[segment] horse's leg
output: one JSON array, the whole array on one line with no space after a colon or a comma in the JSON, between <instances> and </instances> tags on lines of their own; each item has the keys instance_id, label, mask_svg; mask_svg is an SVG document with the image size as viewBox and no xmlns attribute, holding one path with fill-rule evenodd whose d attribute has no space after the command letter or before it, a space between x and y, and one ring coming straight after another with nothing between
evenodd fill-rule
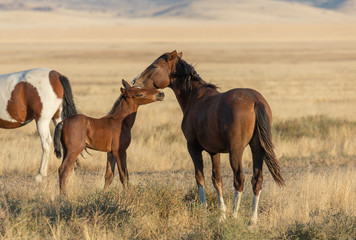
<instances>
[{"instance_id":1,"label":"horse's leg","mask_svg":"<svg viewBox=\"0 0 356 240\"><path fill-rule=\"evenodd\" d=\"M106 191L108 189L112 182L114 176L115 166L116 160L112 153L113 152L109 152L108 154L107 152L107 164L105 178L105 183L104 190Z\"/></svg>"},{"instance_id":2,"label":"horse's leg","mask_svg":"<svg viewBox=\"0 0 356 240\"><path fill-rule=\"evenodd\" d=\"M61 165L58 170L59 176L59 183L60 191L62 195L66 195L67 193L67 178L69 174L75 163L75 161L79 154L76 154L72 152L68 154L66 150L64 150L63 160Z\"/></svg>"},{"instance_id":3,"label":"horse's leg","mask_svg":"<svg viewBox=\"0 0 356 240\"><path fill-rule=\"evenodd\" d=\"M251 149L253 158L253 176L251 180L253 190L254 194L252 205L252 211L250 215L250 218L249 225L258 223L257 222L258 218L257 216L259 199L261 190L262 189L263 175L262 169L263 165L264 151L260 143L259 143L257 135L255 135L251 141L250 144Z\"/></svg>"},{"instance_id":4,"label":"horse's leg","mask_svg":"<svg viewBox=\"0 0 356 240\"><path fill-rule=\"evenodd\" d=\"M188 143L188 150L191 157L193 161L195 170L195 176L198 187L200 203L200 205L206 206L207 205L206 200L204 186L204 177L203 166L202 149Z\"/></svg>"},{"instance_id":5,"label":"horse's leg","mask_svg":"<svg viewBox=\"0 0 356 240\"><path fill-rule=\"evenodd\" d=\"M126 157L127 159L126 149L124 150L119 150L117 155L116 156L114 152L114 157L115 157L117 161L119 174L121 183L122 183L124 187L127 187L128 181L128 172L126 164Z\"/></svg>"},{"instance_id":6,"label":"horse's leg","mask_svg":"<svg viewBox=\"0 0 356 240\"><path fill-rule=\"evenodd\" d=\"M233 171L235 192L233 201L232 212L231 212L233 217L237 219L237 215L241 200L242 193L244 186L245 177L243 171L242 164L242 160L243 148L239 146L232 146L229 153L230 160L230 164Z\"/></svg>"},{"instance_id":7,"label":"horse's leg","mask_svg":"<svg viewBox=\"0 0 356 240\"><path fill-rule=\"evenodd\" d=\"M41 139L42 151L41 165L39 169L38 173L35 177L36 181L41 182L43 177L46 177L47 175L48 164L50 148L52 141L52 139L50 133L49 126L50 120L48 119L40 119L37 123L37 127L39 135Z\"/></svg>"},{"instance_id":8,"label":"horse's leg","mask_svg":"<svg viewBox=\"0 0 356 240\"><path fill-rule=\"evenodd\" d=\"M212 181L215 188L217 192L219 208L221 211L221 220L225 220L226 218L226 214L225 216L226 210L226 206L224 202L223 195L223 183L220 170L220 154L218 153L210 153L211 158L212 162Z\"/></svg>"}]
</instances>

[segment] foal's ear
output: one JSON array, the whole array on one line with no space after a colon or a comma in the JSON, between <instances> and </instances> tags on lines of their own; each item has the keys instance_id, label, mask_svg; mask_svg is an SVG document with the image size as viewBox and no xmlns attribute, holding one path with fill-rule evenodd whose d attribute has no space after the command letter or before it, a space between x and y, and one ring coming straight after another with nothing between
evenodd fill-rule
<instances>
[{"instance_id":1,"label":"foal's ear","mask_svg":"<svg viewBox=\"0 0 356 240\"><path fill-rule=\"evenodd\" d=\"M179 52L178 55L179 58L182 58L183 54L182 52Z\"/></svg>"},{"instance_id":2,"label":"foal's ear","mask_svg":"<svg viewBox=\"0 0 356 240\"><path fill-rule=\"evenodd\" d=\"M126 90L130 89L131 88L130 84L123 79L122 78L122 83Z\"/></svg>"},{"instance_id":3,"label":"foal's ear","mask_svg":"<svg viewBox=\"0 0 356 240\"><path fill-rule=\"evenodd\" d=\"M128 93L127 90L121 87L120 89L122 94L125 95L129 94Z\"/></svg>"},{"instance_id":4,"label":"foal's ear","mask_svg":"<svg viewBox=\"0 0 356 240\"><path fill-rule=\"evenodd\" d=\"M177 58L177 52L175 49L174 51L170 53L169 57L169 61L170 61Z\"/></svg>"}]
</instances>

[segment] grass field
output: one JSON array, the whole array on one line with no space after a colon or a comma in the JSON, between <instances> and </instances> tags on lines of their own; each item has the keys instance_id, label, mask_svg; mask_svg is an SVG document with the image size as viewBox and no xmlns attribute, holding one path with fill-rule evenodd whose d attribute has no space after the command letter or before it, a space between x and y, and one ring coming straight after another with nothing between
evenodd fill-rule
<instances>
[{"instance_id":1,"label":"grass field","mask_svg":"<svg viewBox=\"0 0 356 240\"><path fill-rule=\"evenodd\" d=\"M247 147L243 159L247 179L239 218L220 222L215 191L211 181L211 164L208 156L204 155L208 210L200 209L193 168L180 127L182 113L171 89L165 89L165 101L140 107L133 131L132 142L128 151L128 167L130 175L130 187L124 192L117 176L108 193L102 192L107 154L91 151L92 156L85 154L86 159L80 159L81 165L69 178L69 199L60 199L57 170L61 162L51 155L48 179L40 185L32 179L38 170L41 154L40 141L33 123L15 130L0 130L0 237L6 239L356 239L356 107L356 24L348 22L328 23L284 23L246 24L214 22L208 27L201 21L181 22L170 19L166 21L152 20L145 21L114 19L104 16L78 16L71 13L59 13L45 21L40 21L49 13L2 12L0 16L0 28L4 34L0 40L0 73L6 73L36 67L48 67L59 71L70 79L76 102L80 112L96 118L105 115L119 96L122 78L130 81L162 53L174 50L183 51L183 58L189 63L196 64L196 70L204 80L218 85L221 91L237 87L253 88L261 92L270 104L273 112L273 139L287 185L281 189L274 183L266 167L259 211L259 225L251 228L247 227L252 199L252 190L249 181L252 171L251 155ZM230 211L233 195L232 174L226 154L222 159L225 200Z\"/></svg>"}]
</instances>

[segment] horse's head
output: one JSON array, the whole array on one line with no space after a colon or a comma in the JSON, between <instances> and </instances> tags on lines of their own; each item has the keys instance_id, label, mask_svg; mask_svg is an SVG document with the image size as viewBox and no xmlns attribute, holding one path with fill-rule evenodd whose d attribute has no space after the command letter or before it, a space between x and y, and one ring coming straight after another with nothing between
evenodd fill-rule
<instances>
[{"instance_id":1,"label":"horse's head","mask_svg":"<svg viewBox=\"0 0 356 240\"><path fill-rule=\"evenodd\" d=\"M164 97L164 93L155 88L148 88L132 87L124 80L122 80L122 81L124 88L120 88L122 93L125 98L132 98L135 103L139 106L140 105L146 104L157 101L162 101Z\"/></svg>"},{"instance_id":2,"label":"horse's head","mask_svg":"<svg viewBox=\"0 0 356 240\"><path fill-rule=\"evenodd\" d=\"M140 74L132 81L132 85L135 87L153 88L162 89L170 86L171 82L171 74L174 70L177 63L178 59L182 57L182 52L178 53L175 49L173 52L164 54L157 59Z\"/></svg>"}]
</instances>

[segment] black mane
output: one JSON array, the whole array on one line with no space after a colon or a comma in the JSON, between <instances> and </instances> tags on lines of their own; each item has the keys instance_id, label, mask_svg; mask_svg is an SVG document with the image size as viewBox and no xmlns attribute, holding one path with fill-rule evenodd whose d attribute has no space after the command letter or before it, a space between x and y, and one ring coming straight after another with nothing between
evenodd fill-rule
<instances>
[{"instance_id":1,"label":"black mane","mask_svg":"<svg viewBox=\"0 0 356 240\"><path fill-rule=\"evenodd\" d=\"M108 115L110 115L114 114L116 108L124 97L122 93L115 102L113 106L109 112Z\"/></svg>"},{"instance_id":2,"label":"black mane","mask_svg":"<svg viewBox=\"0 0 356 240\"><path fill-rule=\"evenodd\" d=\"M196 81L201 83L203 87L215 89L219 88L215 85L210 83L206 83L199 75L196 71L193 66L189 64L180 58L179 59L176 66L176 70L175 72L171 74L171 77L175 78L180 82L180 86L186 91L191 90L192 86L191 85L191 81Z\"/></svg>"}]
</instances>

